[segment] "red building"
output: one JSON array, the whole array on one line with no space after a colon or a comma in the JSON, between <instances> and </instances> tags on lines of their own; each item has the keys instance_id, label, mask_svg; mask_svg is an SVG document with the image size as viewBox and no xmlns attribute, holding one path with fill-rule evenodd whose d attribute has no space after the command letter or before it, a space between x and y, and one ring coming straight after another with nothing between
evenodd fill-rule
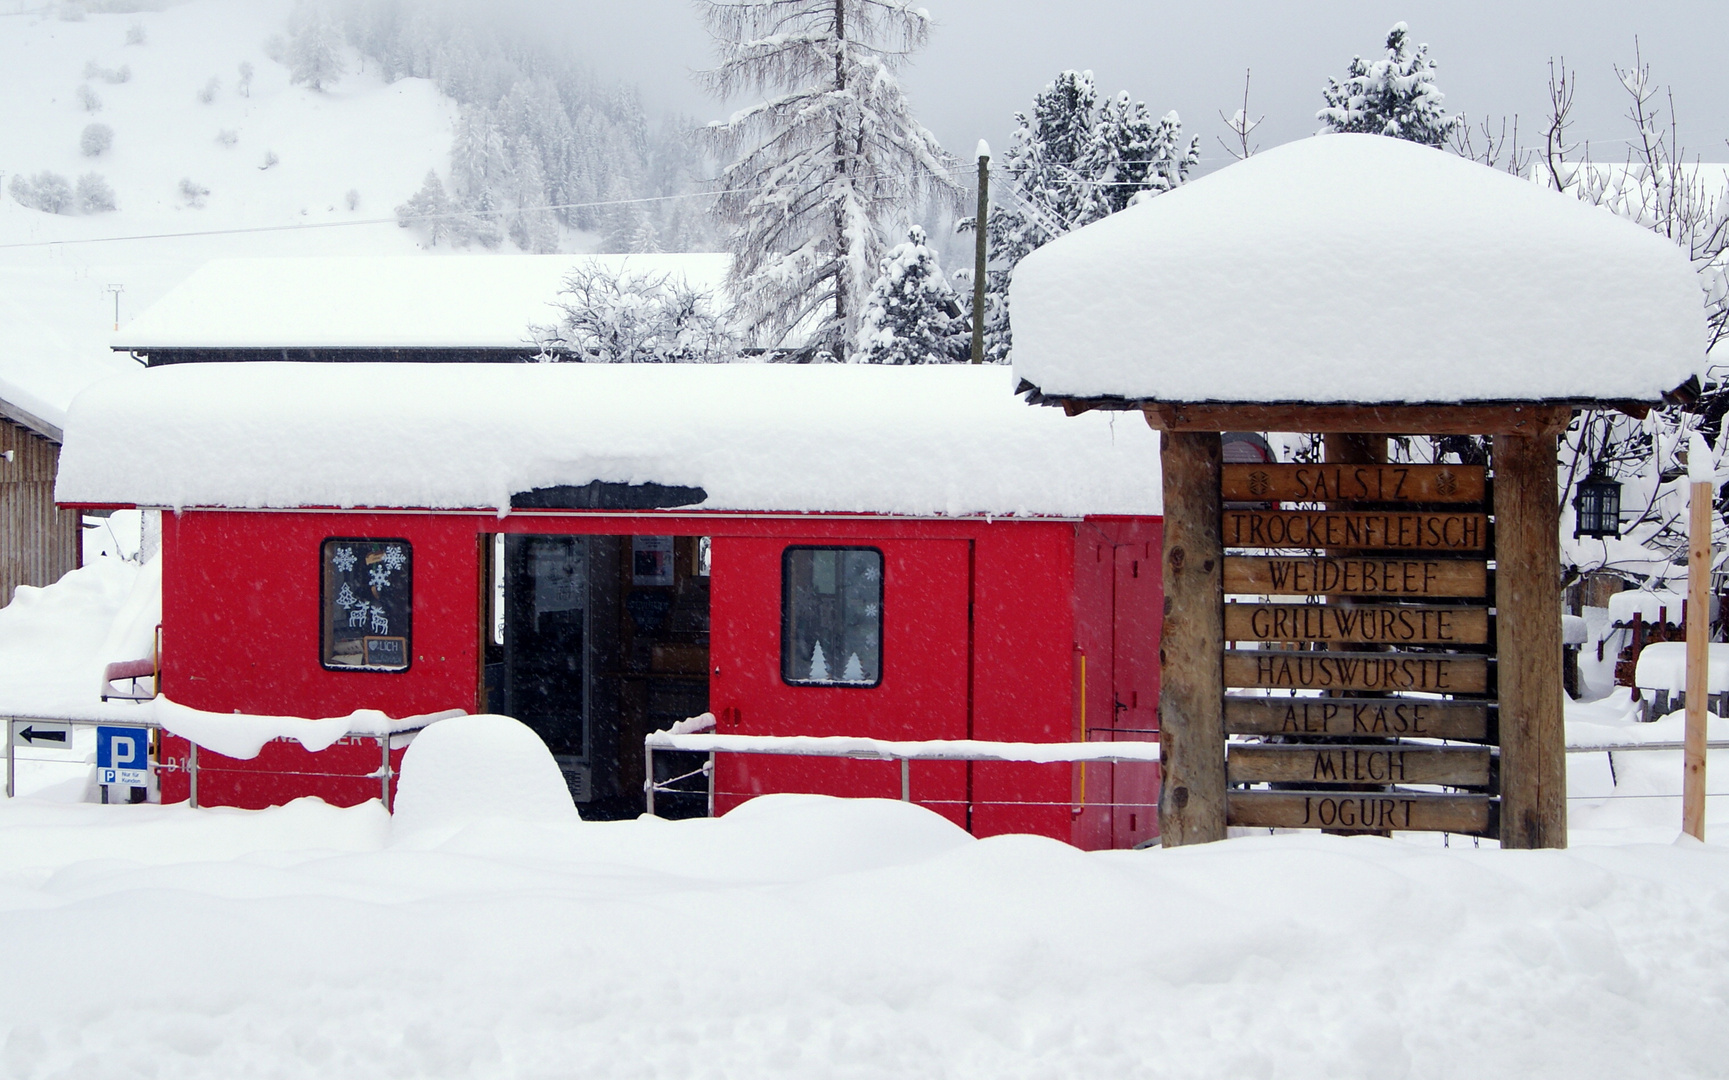
<instances>
[{"instance_id":1,"label":"red building","mask_svg":"<svg viewBox=\"0 0 1729 1080\"><path fill-rule=\"evenodd\" d=\"M1019 402L1003 369L764 365L195 363L145 369L90 389L72 407L57 496L64 505L162 508L162 691L172 701L209 712L330 716L373 707L398 718L453 708L515 715L547 740L586 815L613 818L642 812L642 737L685 717L712 710L723 733L1055 741L1156 738L1159 525L1155 437L1137 417L1066 416ZM1032 831L1092 847L1128 846L1156 835L1157 766L914 762L911 797L980 835ZM200 753L200 803L259 807L309 793L346 805L378 795L379 742L360 738L314 753L281 739L250 761ZM880 761L722 755L714 777L717 814L759 793L786 791L899 797L899 767ZM167 736L161 757L164 800L186 799L185 740ZM706 795L668 805L670 812L705 813ZM689 767L675 754L655 755L670 773Z\"/></svg>"}]
</instances>

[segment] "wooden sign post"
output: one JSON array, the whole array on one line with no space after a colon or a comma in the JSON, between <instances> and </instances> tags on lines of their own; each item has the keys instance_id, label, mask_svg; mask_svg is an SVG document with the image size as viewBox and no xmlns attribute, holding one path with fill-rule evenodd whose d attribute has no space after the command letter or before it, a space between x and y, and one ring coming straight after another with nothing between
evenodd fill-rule
<instances>
[{"instance_id":1,"label":"wooden sign post","mask_svg":"<svg viewBox=\"0 0 1729 1080\"><path fill-rule=\"evenodd\" d=\"M1321 464L1221 464L1220 431L1266 427L1228 407L1190 409L1148 404L1143 412L1163 437L1166 610L1161 645L1162 841L1169 846L1219 839L1231 825L1355 832L1452 831L1499 838L1505 847L1560 847L1566 840L1555 439L1570 415L1565 407L1442 408L1423 414L1332 405L1314 410L1338 459ZM1387 430L1493 435L1491 465L1387 463L1384 449ZM1302 429L1303 406L1286 406L1282 430ZM1388 420L1423 421L1398 428Z\"/></svg>"}]
</instances>

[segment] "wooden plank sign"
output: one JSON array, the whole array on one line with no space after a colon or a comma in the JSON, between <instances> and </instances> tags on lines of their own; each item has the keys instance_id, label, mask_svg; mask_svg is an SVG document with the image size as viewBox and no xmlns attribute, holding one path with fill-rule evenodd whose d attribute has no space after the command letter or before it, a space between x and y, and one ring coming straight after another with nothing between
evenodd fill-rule
<instances>
[{"instance_id":1,"label":"wooden plank sign","mask_svg":"<svg viewBox=\"0 0 1729 1080\"><path fill-rule=\"evenodd\" d=\"M1451 504L1480 503L1486 498L1485 470L1482 466L1391 464L1365 465L1325 464L1223 464L1222 469L1221 498L1227 502L1300 502L1447 503Z\"/></svg>"},{"instance_id":2,"label":"wooden plank sign","mask_svg":"<svg viewBox=\"0 0 1729 1080\"><path fill-rule=\"evenodd\" d=\"M1478 598L1487 594L1487 564L1484 560L1401 558L1295 558L1227 556L1224 561L1223 592L1236 594L1360 596L1398 596L1428 598Z\"/></svg>"},{"instance_id":3,"label":"wooden plank sign","mask_svg":"<svg viewBox=\"0 0 1729 1080\"><path fill-rule=\"evenodd\" d=\"M1495 808L1490 797L1478 795L1451 795L1401 792L1369 793L1250 791L1228 794L1227 823L1233 826L1280 828L1320 828L1339 831L1427 830L1489 835L1495 827Z\"/></svg>"},{"instance_id":4,"label":"wooden plank sign","mask_svg":"<svg viewBox=\"0 0 1729 1080\"><path fill-rule=\"evenodd\" d=\"M1488 704L1477 702L1460 702L1428 698L1254 697L1226 696L1224 708L1225 730L1230 734L1261 735L1284 734L1326 736L1399 736L1467 740L1485 740L1489 733Z\"/></svg>"},{"instance_id":5,"label":"wooden plank sign","mask_svg":"<svg viewBox=\"0 0 1729 1080\"><path fill-rule=\"evenodd\" d=\"M1486 550L1488 538L1487 518L1482 513L1439 513L1408 511L1364 512L1328 511L1226 510L1223 514L1223 544L1228 547L1262 548L1345 549L1463 552Z\"/></svg>"},{"instance_id":6,"label":"wooden plank sign","mask_svg":"<svg viewBox=\"0 0 1729 1080\"><path fill-rule=\"evenodd\" d=\"M1223 655L1224 686L1230 687L1391 692L1460 693L1484 693L1488 684L1488 658L1484 656L1435 653L1353 653L1282 650L1226 650Z\"/></svg>"},{"instance_id":7,"label":"wooden plank sign","mask_svg":"<svg viewBox=\"0 0 1729 1080\"><path fill-rule=\"evenodd\" d=\"M1426 784L1485 788L1490 783L1490 751L1486 748L1459 748L1402 744L1375 746L1333 744L1329 745L1238 745L1230 748L1227 763L1228 781L1241 783L1360 784Z\"/></svg>"},{"instance_id":8,"label":"wooden plank sign","mask_svg":"<svg viewBox=\"0 0 1729 1080\"><path fill-rule=\"evenodd\" d=\"M1415 605L1295 604L1228 603L1225 607L1225 640L1267 642L1321 642L1428 645L1480 645L1488 642L1489 618L1486 607Z\"/></svg>"}]
</instances>

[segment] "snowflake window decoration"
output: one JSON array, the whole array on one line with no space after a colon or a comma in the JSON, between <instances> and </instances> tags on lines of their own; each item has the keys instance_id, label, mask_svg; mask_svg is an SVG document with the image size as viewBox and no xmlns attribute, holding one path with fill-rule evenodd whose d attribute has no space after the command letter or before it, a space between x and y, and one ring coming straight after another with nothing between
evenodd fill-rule
<instances>
[{"instance_id":1,"label":"snowflake window decoration","mask_svg":"<svg viewBox=\"0 0 1729 1080\"><path fill-rule=\"evenodd\" d=\"M332 563L336 570L342 573L350 573L356 565L358 560L352 548L348 547L338 547L332 555Z\"/></svg>"},{"instance_id":2,"label":"snowflake window decoration","mask_svg":"<svg viewBox=\"0 0 1729 1080\"><path fill-rule=\"evenodd\" d=\"M406 558L401 545L388 545L382 556L382 564L387 570L392 572L400 570L406 565Z\"/></svg>"},{"instance_id":3,"label":"snowflake window decoration","mask_svg":"<svg viewBox=\"0 0 1729 1080\"><path fill-rule=\"evenodd\" d=\"M390 583L390 570L382 564L373 566L369 571L368 584L373 590L381 590L388 587Z\"/></svg>"}]
</instances>

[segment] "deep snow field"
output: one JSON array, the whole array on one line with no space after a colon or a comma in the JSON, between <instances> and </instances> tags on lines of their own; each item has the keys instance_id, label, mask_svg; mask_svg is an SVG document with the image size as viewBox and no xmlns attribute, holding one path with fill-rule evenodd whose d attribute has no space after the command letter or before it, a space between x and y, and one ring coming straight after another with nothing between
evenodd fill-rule
<instances>
[{"instance_id":1,"label":"deep snow field","mask_svg":"<svg viewBox=\"0 0 1729 1080\"><path fill-rule=\"evenodd\" d=\"M88 804L90 745L20 762L20 798L0 804L0 1077L1263 1077L1721 1077L1729 1046L1729 799L1711 799L1710 843L1677 842L1679 753L1631 753L1570 755L1572 850L1508 853L1458 837L1349 838L1265 833L1186 850L1088 853L1033 836L975 840L929 811L895 802L770 796L717 820L586 823L576 819L545 749L504 740L453 751L422 734L409 751L395 820L376 803L340 810L310 799L266 812ZM46 590L27 590L0 614L0 709L92 699L101 661L127 649L151 618L152 576L132 562L103 557ZM1636 726L1623 693L1570 711L1570 742L1677 737L1679 717ZM477 794L462 779L488 755L494 781ZM1714 752L1712 790L1729 792L1729 754Z\"/></svg>"},{"instance_id":2,"label":"deep snow field","mask_svg":"<svg viewBox=\"0 0 1729 1080\"><path fill-rule=\"evenodd\" d=\"M120 320L123 325L209 259L231 255L409 254L420 251L414 233L389 222L367 225L349 223L393 218L394 209L419 187L429 167L446 174L457 107L427 80L404 79L388 85L352 50L345 50L347 73L322 93L288 83L288 68L265 57L265 41L285 29L291 0L188 0L160 11L131 14L92 13L79 21L5 11L0 27L0 180L51 170L74 184L86 172L100 173L115 191L117 211L85 215L51 214L22 205L0 190L0 322L7 348L0 394L54 421L75 393L97 377L132 363L107 351L115 313L109 284L121 284ZM113 129L112 148L93 158L80 150L81 132L93 122ZM202 208L178 195L182 177L210 190ZM83 78L88 62L109 72L130 69L125 83ZM87 112L76 95L87 83L102 107ZM248 91L240 90L239 65L245 61L254 71ZM126 43L134 24L145 30L143 44ZM208 104L199 97L212 78L218 85ZM279 231L224 233L261 226Z\"/></svg>"}]
</instances>

